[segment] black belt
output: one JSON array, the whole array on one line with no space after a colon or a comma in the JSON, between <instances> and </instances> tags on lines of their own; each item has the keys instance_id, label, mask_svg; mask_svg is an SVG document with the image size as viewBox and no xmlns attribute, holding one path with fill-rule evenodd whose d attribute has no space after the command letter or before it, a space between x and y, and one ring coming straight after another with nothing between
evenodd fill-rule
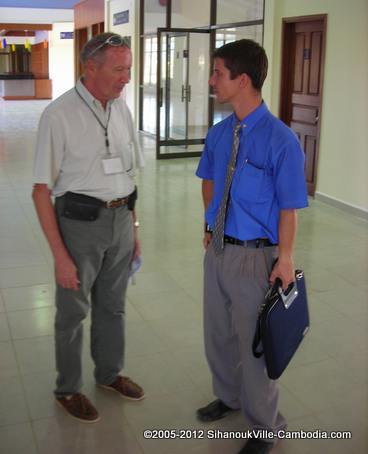
<instances>
[{"instance_id":1,"label":"black belt","mask_svg":"<svg viewBox=\"0 0 368 454\"><path fill-rule=\"evenodd\" d=\"M68 192L64 194L64 198L65 197L76 202L107 208L117 208L127 204L129 200L129 196L123 198L119 198L111 200L106 202L96 198L82 194L70 192Z\"/></svg>"},{"instance_id":2,"label":"black belt","mask_svg":"<svg viewBox=\"0 0 368 454\"><path fill-rule=\"evenodd\" d=\"M267 238L262 238L250 240L245 241L234 238L230 236L225 235L224 238L224 243L228 243L230 244L242 246L250 248L260 248L276 246L278 245L270 242Z\"/></svg>"}]
</instances>

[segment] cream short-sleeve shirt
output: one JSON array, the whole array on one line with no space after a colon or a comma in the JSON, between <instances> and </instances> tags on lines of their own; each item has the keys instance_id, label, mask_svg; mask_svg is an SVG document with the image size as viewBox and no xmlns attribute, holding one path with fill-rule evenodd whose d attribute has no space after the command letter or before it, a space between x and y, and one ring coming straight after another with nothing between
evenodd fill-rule
<instances>
[{"instance_id":1,"label":"cream short-sleeve shirt","mask_svg":"<svg viewBox=\"0 0 368 454\"><path fill-rule=\"evenodd\" d=\"M105 111L100 102L91 95L79 80L75 87L54 101L46 108L41 117L38 131L34 165L34 183L47 184L55 197L60 196L69 191L88 195L106 201L129 195L134 189L134 170L138 167L143 167L144 162L130 112L125 102L120 98L110 101ZM109 150L112 156L120 156L124 171L120 173L106 175L103 169L102 160L108 155L105 143L105 130L94 116L97 115L101 123L106 126L109 115L109 108L111 111L108 126Z\"/></svg>"}]
</instances>

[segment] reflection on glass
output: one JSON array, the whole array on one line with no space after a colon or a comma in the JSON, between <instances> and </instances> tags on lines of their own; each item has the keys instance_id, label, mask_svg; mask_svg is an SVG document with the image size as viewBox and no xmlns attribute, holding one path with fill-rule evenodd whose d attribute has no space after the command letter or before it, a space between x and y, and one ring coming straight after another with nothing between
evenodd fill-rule
<instances>
[{"instance_id":1,"label":"reflection on glass","mask_svg":"<svg viewBox=\"0 0 368 454\"><path fill-rule=\"evenodd\" d=\"M144 60L143 93L143 130L150 133L155 134L156 132L156 87L157 83L156 79L157 75L157 36L149 36L144 38Z\"/></svg>"},{"instance_id":2,"label":"reflection on glass","mask_svg":"<svg viewBox=\"0 0 368 454\"><path fill-rule=\"evenodd\" d=\"M153 32L157 33L157 28L162 27L166 27L166 2L161 1L157 0L144 0L144 34L152 33Z\"/></svg>"},{"instance_id":3,"label":"reflection on glass","mask_svg":"<svg viewBox=\"0 0 368 454\"><path fill-rule=\"evenodd\" d=\"M233 27L234 28L218 29L216 32L216 48L233 41L243 39L251 39L261 44L262 44L262 33L263 25L253 25L255 26Z\"/></svg>"},{"instance_id":4,"label":"reflection on glass","mask_svg":"<svg viewBox=\"0 0 368 454\"><path fill-rule=\"evenodd\" d=\"M198 144L194 145L182 145L164 146L160 146L160 153L163 154L184 153L182 154L189 152L194 152L199 153L203 151L204 145L202 144Z\"/></svg>"},{"instance_id":5,"label":"reflection on glass","mask_svg":"<svg viewBox=\"0 0 368 454\"><path fill-rule=\"evenodd\" d=\"M172 0L172 12L171 25L172 27L193 28L201 26L208 26L210 23L210 0L200 0L200 2L197 0Z\"/></svg>"},{"instance_id":6,"label":"reflection on glass","mask_svg":"<svg viewBox=\"0 0 368 454\"><path fill-rule=\"evenodd\" d=\"M217 0L217 24L225 24L237 22L242 22L246 21L259 20L263 19L263 0L231 0L230 2L227 0Z\"/></svg>"},{"instance_id":7,"label":"reflection on glass","mask_svg":"<svg viewBox=\"0 0 368 454\"><path fill-rule=\"evenodd\" d=\"M169 41L170 57L169 62L170 74L167 82L169 85L169 98L170 102L169 109L169 124L168 139L177 139L181 140L187 138L187 110L186 93L188 69L188 40L187 34L169 37Z\"/></svg>"},{"instance_id":8,"label":"reflection on glass","mask_svg":"<svg viewBox=\"0 0 368 454\"><path fill-rule=\"evenodd\" d=\"M188 138L193 139L204 138L208 129L208 99L209 87L208 83L209 71L209 36L206 34L199 34L191 33L189 44L189 73L188 96Z\"/></svg>"},{"instance_id":9,"label":"reflection on glass","mask_svg":"<svg viewBox=\"0 0 368 454\"><path fill-rule=\"evenodd\" d=\"M161 78L160 82L161 92L161 96L160 119L160 129L159 133L161 138L166 137L166 105L167 107L166 98L167 86L166 82L167 62L167 36L162 34L161 49L161 54L159 57L161 60Z\"/></svg>"},{"instance_id":10,"label":"reflection on glass","mask_svg":"<svg viewBox=\"0 0 368 454\"><path fill-rule=\"evenodd\" d=\"M166 54L161 56L162 68L166 68L166 75L163 70L160 85L163 89L163 97L165 101L160 109L160 132L161 140L169 141L174 143L160 146L160 153L173 153L202 152L203 144L194 145L187 142L192 139L204 140L208 127L208 95L209 89L208 85L209 57L209 34L186 32L169 32L162 37L162 49L166 49Z\"/></svg>"}]
</instances>

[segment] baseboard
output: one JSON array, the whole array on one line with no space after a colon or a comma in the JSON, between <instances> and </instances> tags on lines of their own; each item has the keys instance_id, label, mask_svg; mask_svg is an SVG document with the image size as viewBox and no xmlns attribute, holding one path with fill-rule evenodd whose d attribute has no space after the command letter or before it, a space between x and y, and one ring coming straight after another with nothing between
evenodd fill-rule
<instances>
[{"instance_id":1,"label":"baseboard","mask_svg":"<svg viewBox=\"0 0 368 454\"><path fill-rule=\"evenodd\" d=\"M348 213L365 220L368 221L368 210L363 209L363 208L352 205L335 198L319 192L315 192L315 199L340 209Z\"/></svg>"}]
</instances>

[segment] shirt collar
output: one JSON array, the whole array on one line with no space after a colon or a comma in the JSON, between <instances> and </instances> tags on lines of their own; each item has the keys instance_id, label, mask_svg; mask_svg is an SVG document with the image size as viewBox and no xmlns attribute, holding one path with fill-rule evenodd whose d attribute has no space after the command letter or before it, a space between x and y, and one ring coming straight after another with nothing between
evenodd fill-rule
<instances>
[{"instance_id":1,"label":"shirt collar","mask_svg":"<svg viewBox=\"0 0 368 454\"><path fill-rule=\"evenodd\" d=\"M268 108L265 102L263 100L262 103L254 110L249 114L241 121L241 125L243 129L246 129L247 134L268 111ZM234 112L232 115L232 125L234 128L239 121L236 116Z\"/></svg>"},{"instance_id":2,"label":"shirt collar","mask_svg":"<svg viewBox=\"0 0 368 454\"><path fill-rule=\"evenodd\" d=\"M76 87L79 93L88 104L90 107L104 110L100 101L93 96L85 86L82 81L82 78L79 78L76 84ZM113 103L114 99L108 101L107 106L108 108Z\"/></svg>"}]
</instances>

